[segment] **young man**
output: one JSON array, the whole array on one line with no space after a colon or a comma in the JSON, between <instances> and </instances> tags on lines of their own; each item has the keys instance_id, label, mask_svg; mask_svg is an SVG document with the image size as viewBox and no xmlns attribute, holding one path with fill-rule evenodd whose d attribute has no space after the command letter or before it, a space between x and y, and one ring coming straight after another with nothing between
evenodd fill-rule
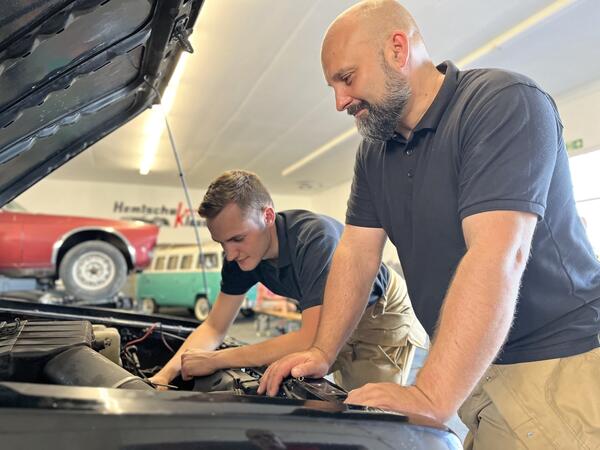
<instances>
[{"instance_id":1,"label":"young man","mask_svg":"<svg viewBox=\"0 0 600 450\"><path fill-rule=\"evenodd\" d=\"M313 341L320 315L323 292L333 253L337 245L343 226L332 218L307 211L293 210L276 213L271 196L255 174L239 170L224 173L211 183L199 209L199 215L207 219L207 225L213 239L222 245L226 260L223 265L221 291L207 319L188 338L176 354L152 380L158 384L168 384L180 371L183 378L208 375L221 368L264 366L290 353L310 348ZM369 292L365 292L366 311L357 329L345 345L333 368L335 382L347 389L353 389L371 381L386 381L405 384L416 346L426 347L428 337L414 315L403 280L392 270L380 264ZM303 322L299 330L253 345L216 351L237 314L247 291L259 281L276 294L298 300Z\"/></svg>"},{"instance_id":2,"label":"young man","mask_svg":"<svg viewBox=\"0 0 600 450\"><path fill-rule=\"evenodd\" d=\"M364 297L376 273L386 234L397 248L417 317L434 339L429 356L414 386L404 387L389 383L369 384L350 393L346 402L427 415L443 422L457 410L471 432L464 447L480 449L549 448L600 448L600 267L576 212L561 124L554 101L529 78L502 70L459 70L450 62L434 66L412 16L394 0L360 2L338 17L329 28L322 44L322 65L327 83L334 89L337 109L352 114L364 139L358 151L344 234L335 253L327 285L321 318L313 348L274 363L264 375L259 392L273 393L283 376L320 376L325 373L364 309Z\"/></svg>"}]
</instances>

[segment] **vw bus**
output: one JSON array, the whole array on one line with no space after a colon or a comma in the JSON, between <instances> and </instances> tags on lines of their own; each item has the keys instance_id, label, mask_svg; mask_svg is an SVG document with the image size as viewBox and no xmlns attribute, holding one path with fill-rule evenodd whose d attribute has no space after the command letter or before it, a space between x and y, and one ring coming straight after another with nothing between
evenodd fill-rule
<instances>
[{"instance_id":1,"label":"vw bus","mask_svg":"<svg viewBox=\"0 0 600 450\"><path fill-rule=\"evenodd\" d=\"M150 267L137 275L136 286L136 295L141 304L142 312L149 314L156 312L163 306L174 307L188 307L198 320L202 321L206 319L214 302L220 290L223 255L221 247L211 242L203 245L203 257L201 257L197 245L192 245L157 247L155 251L153 261ZM250 315L256 298L256 285L247 294L246 298L241 311L243 315Z\"/></svg>"}]
</instances>

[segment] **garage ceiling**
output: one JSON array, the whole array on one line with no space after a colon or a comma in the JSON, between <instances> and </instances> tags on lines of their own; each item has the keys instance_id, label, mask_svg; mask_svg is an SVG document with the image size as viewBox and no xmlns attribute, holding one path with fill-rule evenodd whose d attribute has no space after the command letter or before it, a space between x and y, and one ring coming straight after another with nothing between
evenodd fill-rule
<instances>
[{"instance_id":1,"label":"garage ceiling","mask_svg":"<svg viewBox=\"0 0 600 450\"><path fill-rule=\"evenodd\" d=\"M280 175L284 169L351 128L353 118L335 111L332 91L325 85L320 66L320 43L328 24L355 0L206 0L191 41L196 52L187 59L174 103L168 116L189 186L203 189L212 178L228 168L244 168L257 172L275 194L315 193L350 179L352 175L353 156L359 140L356 134L344 140L319 157L287 176ZM600 78L600 60L598 53L600 38L600 2L596 0L575 0L560 11L473 62L467 67L502 67L528 74L555 96ZM457 61L484 44L555 1L547 0L408 0L403 3L415 15L435 63L450 59ZM54 173L51 178L158 185L179 185L176 168L167 133L162 134L149 175L139 175L140 164L149 133L146 127L152 112L146 112Z\"/></svg>"}]
</instances>

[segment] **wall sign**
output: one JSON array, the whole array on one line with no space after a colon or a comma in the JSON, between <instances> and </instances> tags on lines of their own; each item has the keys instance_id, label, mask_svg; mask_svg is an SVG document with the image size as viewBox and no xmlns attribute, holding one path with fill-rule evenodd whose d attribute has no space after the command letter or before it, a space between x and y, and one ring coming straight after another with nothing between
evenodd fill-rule
<instances>
[{"instance_id":1,"label":"wall sign","mask_svg":"<svg viewBox=\"0 0 600 450\"><path fill-rule=\"evenodd\" d=\"M187 207L184 206L183 202L178 202L176 207L164 205L148 205L144 204L138 205L130 205L122 201L114 201L113 213L119 214L121 220L137 220L154 224L158 226L178 228L179 227L192 226L192 215ZM206 220L196 216L196 221L199 226L206 226Z\"/></svg>"}]
</instances>

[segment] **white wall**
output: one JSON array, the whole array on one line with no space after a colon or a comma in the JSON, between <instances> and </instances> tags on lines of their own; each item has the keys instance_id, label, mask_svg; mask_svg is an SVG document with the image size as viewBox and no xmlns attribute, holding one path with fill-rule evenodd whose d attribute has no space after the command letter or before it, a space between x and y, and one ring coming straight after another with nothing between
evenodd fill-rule
<instances>
[{"instance_id":1,"label":"white wall","mask_svg":"<svg viewBox=\"0 0 600 450\"><path fill-rule=\"evenodd\" d=\"M351 181L347 181L323 192L316 194L311 197L313 211L328 215L335 218L344 223L345 219L346 207L351 185Z\"/></svg>"},{"instance_id":2,"label":"white wall","mask_svg":"<svg viewBox=\"0 0 600 450\"><path fill-rule=\"evenodd\" d=\"M582 147L576 151L583 151L600 150L600 79L593 83L586 85L557 98L556 100L563 123L564 127L564 135L566 142L570 142L581 139L582 143Z\"/></svg>"},{"instance_id":3,"label":"white wall","mask_svg":"<svg viewBox=\"0 0 600 450\"><path fill-rule=\"evenodd\" d=\"M31 212L120 219L141 217L146 219L163 218L169 222L169 226L162 226L159 235L159 243L193 243L195 239L193 229L190 224L185 198L182 188L158 186L152 187L141 185L72 181L45 179L22 194L16 201ZM277 209L311 209L312 201L306 196L272 195ZM191 190L190 195L193 208L197 208L204 194L205 190ZM203 227L200 231L203 242L210 240L207 230Z\"/></svg>"}]
</instances>

